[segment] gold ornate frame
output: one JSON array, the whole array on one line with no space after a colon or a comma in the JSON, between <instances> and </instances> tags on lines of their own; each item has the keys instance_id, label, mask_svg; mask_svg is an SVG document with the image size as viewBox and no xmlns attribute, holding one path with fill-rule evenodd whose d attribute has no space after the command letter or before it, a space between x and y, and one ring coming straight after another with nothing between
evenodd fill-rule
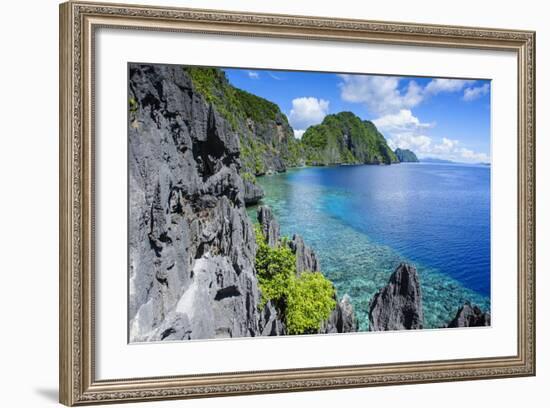
<instances>
[{"instance_id":1,"label":"gold ornate frame","mask_svg":"<svg viewBox=\"0 0 550 408\"><path fill-rule=\"evenodd\" d=\"M275 392L296 391L397 384L526 376L535 375L535 32L524 31L309 17L126 5L69 2L60 5L60 299L60 402L67 405L155 400ZM518 74L518 306L518 346L516 355L486 358L268 371L168 377L96 380L94 373L94 179L93 175L94 157L93 61L94 33L98 27L226 34L235 35L365 42L406 45L418 45L512 51L517 54Z\"/></svg>"}]
</instances>

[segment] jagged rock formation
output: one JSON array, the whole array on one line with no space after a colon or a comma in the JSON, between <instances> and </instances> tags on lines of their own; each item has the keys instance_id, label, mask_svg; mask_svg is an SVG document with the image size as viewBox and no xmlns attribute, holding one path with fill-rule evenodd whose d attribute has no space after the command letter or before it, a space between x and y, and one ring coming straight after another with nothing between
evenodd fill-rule
<instances>
[{"instance_id":1,"label":"jagged rock formation","mask_svg":"<svg viewBox=\"0 0 550 408\"><path fill-rule=\"evenodd\" d=\"M296 257L296 269L299 276L302 272L308 271L315 272L320 271L320 267L315 252L308 246L304 242L303 238L299 235L295 234L289 244L290 249L292 250Z\"/></svg>"},{"instance_id":2,"label":"jagged rock formation","mask_svg":"<svg viewBox=\"0 0 550 408\"><path fill-rule=\"evenodd\" d=\"M400 162L419 162L418 158L414 152L408 149L402 149L398 148L395 150L395 154Z\"/></svg>"},{"instance_id":3,"label":"jagged rock formation","mask_svg":"<svg viewBox=\"0 0 550 408\"><path fill-rule=\"evenodd\" d=\"M423 319L422 296L419 278L416 269L412 266L405 263L401 263L392 274L387 285L375 294L369 305L369 331L375 331L398 330L407 329L423 329Z\"/></svg>"},{"instance_id":4,"label":"jagged rock formation","mask_svg":"<svg viewBox=\"0 0 550 408\"><path fill-rule=\"evenodd\" d=\"M321 124L309 127L304 134L301 139L306 155L306 163L312 165L351 164L389 164L398 162L396 155L388 145L384 137L372 122L362 120L351 112L341 112L337 114L327 115Z\"/></svg>"},{"instance_id":5,"label":"jagged rock formation","mask_svg":"<svg viewBox=\"0 0 550 408\"><path fill-rule=\"evenodd\" d=\"M129 294L130 341L190 339L258 335L260 318L257 307L260 297L254 268L255 250L254 231L245 210L244 185L239 173L239 136L213 106L198 92L188 74L178 66L131 64L129 78L130 118L129 129Z\"/></svg>"},{"instance_id":6,"label":"jagged rock formation","mask_svg":"<svg viewBox=\"0 0 550 408\"><path fill-rule=\"evenodd\" d=\"M244 186L244 200L246 205L253 205L258 203L264 196L264 192L261 186L251 181L247 180L243 180Z\"/></svg>"},{"instance_id":7,"label":"jagged rock formation","mask_svg":"<svg viewBox=\"0 0 550 408\"><path fill-rule=\"evenodd\" d=\"M327 320L322 326L319 332L322 333L346 333L358 331L358 323L349 295L345 294L339 303L338 301L336 307Z\"/></svg>"},{"instance_id":8,"label":"jagged rock formation","mask_svg":"<svg viewBox=\"0 0 550 408\"><path fill-rule=\"evenodd\" d=\"M484 312L477 306L471 304L467 302L458 310L456 315L452 321L448 325L449 328L466 327L491 326L490 312Z\"/></svg>"},{"instance_id":9,"label":"jagged rock formation","mask_svg":"<svg viewBox=\"0 0 550 408\"><path fill-rule=\"evenodd\" d=\"M298 274L300 274L305 271L317 272L321 270L315 252L308 246L304 242L303 238L299 235L295 234L292 240L288 242L288 245L296 257L296 270ZM269 246L274 247L280 243L280 226L273 214L271 209L267 206L260 206L257 211L257 218L265 238Z\"/></svg>"},{"instance_id":10,"label":"jagged rock formation","mask_svg":"<svg viewBox=\"0 0 550 408\"><path fill-rule=\"evenodd\" d=\"M268 245L272 247L278 245L280 237L280 227L278 222L275 218L271 210L268 206L260 206L257 211L257 218L260 225L263 233Z\"/></svg>"},{"instance_id":11,"label":"jagged rock formation","mask_svg":"<svg viewBox=\"0 0 550 408\"><path fill-rule=\"evenodd\" d=\"M267 302L262 311L260 318L259 326L260 334L263 336L271 336L286 335L286 329L285 325L280 316L276 308L271 301Z\"/></svg>"}]
</instances>

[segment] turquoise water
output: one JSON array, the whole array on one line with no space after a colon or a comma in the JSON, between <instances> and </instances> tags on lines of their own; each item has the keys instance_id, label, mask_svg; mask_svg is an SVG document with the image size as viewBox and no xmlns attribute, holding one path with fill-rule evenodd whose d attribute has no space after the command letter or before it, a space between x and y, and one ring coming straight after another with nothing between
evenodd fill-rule
<instances>
[{"instance_id":1,"label":"turquoise water","mask_svg":"<svg viewBox=\"0 0 550 408\"><path fill-rule=\"evenodd\" d=\"M406 261L415 265L419 273L423 292L425 328L441 328L453 317L458 307L468 300L486 310L490 310L490 166L426 164L400 164L389 166L347 166L297 169L285 173L257 178L267 194L261 202L272 208L281 225L282 234L290 237L298 232L316 252L320 260L322 272L335 284L339 298L348 292L356 310L361 330L368 330L368 305L374 293L387 284L389 276L400 262ZM255 220L256 207L250 207L249 214Z\"/></svg>"}]
</instances>

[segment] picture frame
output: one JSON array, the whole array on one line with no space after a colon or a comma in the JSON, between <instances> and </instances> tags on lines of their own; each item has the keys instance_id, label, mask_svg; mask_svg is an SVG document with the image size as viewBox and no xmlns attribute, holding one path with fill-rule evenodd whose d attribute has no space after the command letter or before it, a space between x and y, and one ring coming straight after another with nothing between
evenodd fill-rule
<instances>
[{"instance_id":1,"label":"picture frame","mask_svg":"<svg viewBox=\"0 0 550 408\"><path fill-rule=\"evenodd\" d=\"M60 5L60 232L59 275L60 293L59 306L60 402L69 406L84 404L190 398L405 384L529 376L535 375L535 45L535 32L526 31L325 18L318 17L277 15L136 5L107 4L72 1ZM102 187L96 183L96 127L95 73L96 31L102 28L143 32L216 34L242 38L292 39L310 41L320 40L341 44L375 44L379 46L426 47L454 50L498 51L513 53L517 61L517 179L509 181L517 184L517 238L517 265L512 266L517 278L517 352L510 355L436 360L323 366L246 371L200 373L164 376L132 376L128 378L97 379L96 319L95 310L98 295L96 285L96 191Z\"/></svg>"}]
</instances>

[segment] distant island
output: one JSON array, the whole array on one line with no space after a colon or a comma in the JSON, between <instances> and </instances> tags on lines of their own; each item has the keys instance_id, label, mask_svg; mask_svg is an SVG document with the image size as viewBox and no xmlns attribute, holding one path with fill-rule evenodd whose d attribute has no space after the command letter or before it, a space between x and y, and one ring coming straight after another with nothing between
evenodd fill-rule
<instances>
[{"instance_id":1,"label":"distant island","mask_svg":"<svg viewBox=\"0 0 550 408\"><path fill-rule=\"evenodd\" d=\"M426 158L421 158L419 161L423 163L429 163L450 164L467 164L471 165L474 164L486 166L491 166L491 163L485 162L473 163L469 163L454 161L428 157Z\"/></svg>"},{"instance_id":2,"label":"distant island","mask_svg":"<svg viewBox=\"0 0 550 408\"><path fill-rule=\"evenodd\" d=\"M427 158L422 158L421 157L420 162L429 163L438 163L445 164L458 163L450 160L447 160L435 158L425 157Z\"/></svg>"}]
</instances>

